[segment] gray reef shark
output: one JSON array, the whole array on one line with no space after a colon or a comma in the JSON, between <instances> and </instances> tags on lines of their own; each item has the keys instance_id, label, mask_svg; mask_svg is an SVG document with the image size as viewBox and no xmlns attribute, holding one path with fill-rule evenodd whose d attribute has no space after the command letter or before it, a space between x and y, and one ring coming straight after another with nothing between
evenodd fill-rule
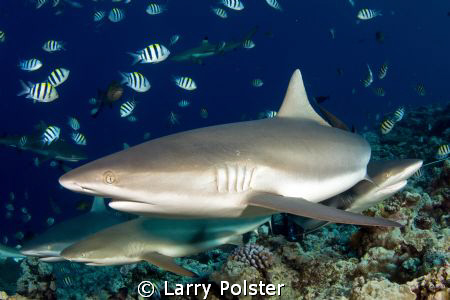
<instances>
[{"instance_id":1,"label":"gray reef shark","mask_svg":"<svg viewBox=\"0 0 450 300\"><path fill-rule=\"evenodd\" d=\"M203 58L210 57L216 55L221 55L227 52L232 51L243 46L244 41L251 38L257 32L257 26L245 35L243 39L238 41L223 42L216 44L211 44L207 38L204 39L199 46L189 49L177 54L171 56L171 60L179 62L187 61L201 64Z\"/></svg>"},{"instance_id":2,"label":"gray reef shark","mask_svg":"<svg viewBox=\"0 0 450 300\"><path fill-rule=\"evenodd\" d=\"M399 160L391 160L371 161L368 165L368 173L373 182L361 181L349 190L345 192L321 202L321 204L353 212L360 213L369 208L390 197L407 185L407 179L411 177L415 172L421 168L423 161L418 159L401 159ZM304 229L304 233L308 233L318 229L330 223L331 222L322 221L291 215L290 216L291 220Z\"/></svg>"},{"instance_id":3,"label":"gray reef shark","mask_svg":"<svg viewBox=\"0 0 450 300\"><path fill-rule=\"evenodd\" d=\"M296 70L292 76L284 100L278 113L274 118L226 124L187 131L155 139L94 161L73 170L60 177L59 183L72 191L114 199L109 205L114 209L144 215L156 215L183 218L211 218L267 215L283 212L330 222L377 226L401 226L395 222L380 218L374 218L330 207L317 203L346 191L362 180L367 179L367 166L371 153L370 145L359 135L332 127L315 112L308 100L300 71Z\"/></svg>"},{"instance_id":4,"label":"gray reef shark","mask_svg":"<svg viewBox=\"0 0 450 300\"><path fill-rule=\"evenodd\" d=\"M108 227L127 221L130 217L114 213L114 211L107 211L104 203L104 199L99 197L95 197L90 211L84 214L62 222L51 227L46 231L27 242L21 250L21 254L28 256L35 256L40 257L42 261L51 262L65 260L60 257L61 251L76 242L90 235Z\"/></svg>"},{"instance_id":5,"label":"gray reef shark","mask_svg":"<svg viewBox=\"0 0 450 300\"><path fill-rule=\"evenodd\" d=\"M0 144L19 149L19 150L28 151L38 154L42 156L46 159L53 159L61 161L72 162L76 162L87 159L85 152L79 147L60 139L54 142L49 145L43 145L41 138L31 135L17 136L19 135L12 135L8 136L0 137ZM22 145L20 140L24 137L26 137L26 143Z\"/></svg>"},{"instance_id":6,"label":"gray reef shark","mask_svg":"<svg viewBox=\"0 0 450 300\"><path fill-rule=\"evenodd\" d=\"M14 258L18 259L26 257L20 253L17 249L8 247L0 244L0 259L3 258Z\"/></svg>"},{"instance_id":7,"label":"gray reef shark","mask_svg":"<svg viewBox=\"0 0 450 300\"><path fill-rule=\"evenodd\" d=\"M140 218L105 229L65 249L60 255L68 260L95 266L114 265L137 263L143 260L167 270L185 276L196 276L192 272L176 264L172 258L193 255L226 244L241 244L240 238L242 234L253 230L270 219L270 217L261 217L228 219L190 219L184 220L141 217Z\"/></svg>"}]
</instances>

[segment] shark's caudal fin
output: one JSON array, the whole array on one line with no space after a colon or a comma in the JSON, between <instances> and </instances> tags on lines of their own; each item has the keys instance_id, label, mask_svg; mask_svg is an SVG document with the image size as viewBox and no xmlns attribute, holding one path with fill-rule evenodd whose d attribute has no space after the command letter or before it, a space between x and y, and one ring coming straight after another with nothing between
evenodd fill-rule
<instances>
[{"instance_id":1,"label":"shark's caudal fin","mask_svg":"<svg viewBox=\"0 0 450 300\"><path fill-rule=\"evenodd\" d=\"M180 266L175 263L172 257L170 257L154 252L146 254L142 258L142 260L144 260L150 263L169 271L174 273L177 274L190 277L196 277L198 276L194 273Z\"/></svg>"},{"instance_id":2,"label":"shark's caudal fin","mask_svg":"<svg viewBox=\"0 0 450 300\"><path fill-rule=\"evenodd\" d=\"M277 117L288 118L296 118L307 119L318 123L325 126L331 126L317 114L311 105L308 99L300 71L297 69L293 74L290 80L288 88L285 97L281 106L278 112Z\"/></svg>"},{"instance_id":3,"label":"shark's caudal fin","mask_svg":"<svg viewBox=\"0 0 450 300\"><path fill-rule=\"evenodd\" d=\"M104 202L104 198L96 196L95 195L93 202L90 212L100 212L106 210L106 208Z\"/></svg>"},{"instance_id":4,"label":"shark's caudal fin","mask_svg":"<svg viewBox=\"0 0 450 300\"><path fill-rule=\"evenodd\" d=\"M302 198L284 197L283 196L266 193L258 193L249 200L249 205L257 206L288 213L310 218L337 223L371 226L400 227L401 225L396 222L381 218L370 217L363 215L349 212L317 203L310 202Z\"/></svg>"}]
</instances>

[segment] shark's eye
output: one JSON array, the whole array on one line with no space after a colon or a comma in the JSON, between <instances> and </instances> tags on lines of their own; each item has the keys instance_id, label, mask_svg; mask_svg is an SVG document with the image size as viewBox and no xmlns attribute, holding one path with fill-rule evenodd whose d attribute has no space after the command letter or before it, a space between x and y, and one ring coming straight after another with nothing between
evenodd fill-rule
<instances>
[{"instance_id":1,"label":"shark's eye","mask_svg":"<svg viewBox=\"0 0 450 300\"><path fill-rule=\"evenodd\" d=\"M113 172L109 171L107 171L106 173L105 171L103 178L104 176L104 182L108 184L112 184L116 181L116 177Z\"/></svg>"}]
</instances>

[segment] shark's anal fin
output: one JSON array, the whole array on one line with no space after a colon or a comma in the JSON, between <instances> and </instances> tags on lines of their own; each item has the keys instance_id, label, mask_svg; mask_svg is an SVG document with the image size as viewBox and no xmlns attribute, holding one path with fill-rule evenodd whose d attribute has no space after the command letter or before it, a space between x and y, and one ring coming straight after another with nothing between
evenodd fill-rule
<instances>
[{"instance_id":1,"label":"shark's anal fin","mask_svg":"<svg viewBox=\"0 0 450 300\"><path fill-rule=\"evenodd\" d=\"M311 105L308 99L300 70L296 69L290 80L288 88L284 99L281 107L278 112L277 117L296 118L301 119L305 119L313 121L325 126L330 126L325 120L321 118L319 114L316 113L314 109Z\"/></svg>"},{"instance_id":2,"label":"shark's anal fin","mask_svg":"<svg viewBox=\"0 0 450 300\"><path fill-rule=\"evenodd\" d=\"M288 213L310 218L337 223L371 226L396 227L401 227L401 224L387 219L370 217L330 207L317 203L310 202L301 198L285 197L267 193L258 193L251 198L248 203L250 205L262 207Z\"/></svg>"},{"instance_id":3,"label":"shark's anal fin","mask_svg":"<svg viewBox=\"0 0 450 300\"><path fill-rule=\"evenodd\" d=\"M175 263L172 257L170 257L154 252L150 252L152 253L148 253L141 257L141 259L146 261L152 264L179 275L191 277L197 277L197 274L194 273L180 266Z\"/></svg>"}]
</instances>

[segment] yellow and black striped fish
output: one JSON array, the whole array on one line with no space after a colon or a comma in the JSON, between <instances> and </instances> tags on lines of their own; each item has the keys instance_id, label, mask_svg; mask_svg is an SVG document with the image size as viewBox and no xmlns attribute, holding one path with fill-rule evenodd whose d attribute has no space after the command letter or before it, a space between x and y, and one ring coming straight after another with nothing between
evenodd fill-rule
<instances>
[{"instance_id":1,"label":"yellow and black striped fish","mask_svg":"<svg viewBox=\"0 0 450 300\"><path fill-rule=\"evenodd\" d=\"M362 80L363 86L367 88L368 87L372 84L373 80L373 74L371 69L369 65L367 63L368 73L366 78Z\"/></svg>"},{"instance_id":2,"label":"yellow and black striped fish","mask_svg":"<svg viewBox=\"0 0 450 300\"><path fill-rule=\"evenodd\" d=\"M405 112L405 111L404 107L401 107L399 108L394 112L392 120L393 122L397 122L401 121L404 116Z\"/></svg>"},{"instance_id":3,"label":"yellow and black striped fish","mask_svg":"<svg viewBox=\"0 0 450 300\"><path fill-rule=\"evenodd\" d=\"M174 79L175 84L181 88L187 90L191 91L196 89L197 87L195 82L192 78L183 76L175 76Z\"/></svg>"},{"instance_id":4,"label":"yellow and black striped fish","mask_svg":"<svg viewBox=\"0 0 450 300\"><path fill-rule=\"evenodd\" d=\"M100 11L95 11L93 15L93 18L94 22L98 22L102 20L106 15L106 12L102 10L98 10Z\"/></svg>"},{"instance_id":5,"label":"yellow and black striped fish","mask_svg":"<svg viewBox=\"0 0 450 300\"><path fill-rule=\"evenodd\" d=\"M167 8L163 5L156 3L151 3L147 6L146 12L150 15L157 15L163 13L166 9Z\"/></svg>"},{"instance_id":6,"label":"yellow and black striped fish","mask_svg":"<svg viewBox=\"0 0 450 300\"><path fill-rule=\"evenodd\" d=\"M437 159L445 159L448 155L450 152L450 146L448 144L444 144L444 145L439 146L436 156Z\"/></svg>"},{"instance_id":7,"label":"yellow and black striped fish","mask_svg":"<svg viewBox=\"0 0 450 300\"><path fill-rule=\"evenodd\" d=\"M384 134L388 134L393 128L395 123L389 119L385 119L381 124L381 132L384 136Z\"/></svg>"},{"instance_id":8,"label":"yellow and black striped fish","mask_svg":"<svg viewBox=\"0 0 450 300\"><path fill-rule=\"evenodd\" d=\"M20 80L23 90L17 94L19 96L26 95L26 98L30 98L34 100L34 102L38 101L39 102L51 102L57 99L59 96L54 86L47 82L40 83L34 84L30 82L26 83Z\"/></svg>"},{"instance_id":9,"label":"yellow and black striped fish","mask_svg":"<svg viewBox=\"0 0 450 300\"><path fill-rule=\"evenodd\" d=\"M145 76L138 72L125 73L121 72L120 73L123 79L122 80L121 84L125 84L126 83L129 87L138 92L144 92L148 91L151 87L151 86L148 80Z\"/></svg>"},{"instance_id":10,"label":"yellow and black striped fish","mask_svg":"<svg viewBox=\"0 0 450 300\"><path fill-rule=\"evenodd\" d=\"M49 40L42 47L44 51L49 52L54 52L58 51L65 50L64 45L65 44L61 41Z\"/></svg>"},{"instance_id":11,"label":"yellow and black striped fish","mask_svg":"<svg viewBox=\"0 0 450 300\"><path fill-rule=\"evenodd\" d=\"M221 0L221 3L225 6L231 9L236 10L240 10L244 9L244 7L243 3L239 0Z\"/></svg>"},{"instance_id":12,"label":"yellow and black striped fish","mask_svg":"<svg viewBox=\"0 0 450 300\"><path fill-rule=\"evenodd\" d=\"M124 10L117 8L112 8L108 16L108 18L111 22L116 23L121 21L125 18L125 14Z\"/></svg>"},{"instance_id":13,"label":"yellow and black striped fish","mask_svg":"<svg viewBox=\"0 0 450 300\"><path fill-rule=\"evenodd\" d=\"M419 96L424 96L426 95L426 91L424 85L422 83L418 83L420 84L417 84L415 89Z\"/></svg>"},{"instance_id":14,"label":"yellow and black striped fish","mask_svg":"<svg viewBox=\"0 0 450 300\"><path fill-rule=\"evenodd\" d=\"M120 116L122 117L126 117L130 115L134 110L137 104L136 101L132 100L124 103L120 106Z\"/></svg>"},{"instance_id":15,"label":"yellow and black striped fish","mask_svg":"<svg viewBox=\"0 0 450 300\"><path fill-rule=\"evenodd\" d=\"M227 13L224 9L220 8L213 7L212 10L215 14L221 18L225 19L226 18L228 17Z\"/></svg>"},{"instance_id":16,"label":"yellow and black striped fish","mask_svg":"<svg viewBox=\"0 0 450 300\"><path fill-rule=\"evenodd\" d=\"M158 63L164 61L170 55L170 51L164 46L160 44L152 44L141 50L135 53L128 53L134 57L133 65L139 62L142 63Z\"/></svg>"},{"instance_id":17,"label":"yellow and black striped fish","mask_svg":"<svg viewBox=\"0 0 450 300\"><path fill-rule=\"evenodd\" d=\"M48 77L48 82L54 86L55 87L59 86L60 85L68 79L70 72L69 70L62 68L56 68Z\"/></svg>"},{"instance_id":18,"label":"yellow and black striped fish","mask_svg":"<svg viewBox=\"0 0 450 300\"><path fill-rule=\"evenodd\" d=\"M71 278L68 276L63 278L63 283L65 287L69 287L72 286L73 282Z\"/></svg>"},{"instance_id":19,"label":"yellow and black striped fish","mask_svg":"<svg viewBox=\"0 0 450 300\"><path fill-rule=\"evenodd\" d=\"M87 144L87 141L85 137L82 133L77 132L73 132L71 136L72 140L78 145L82 145L83 146Z\"/></svg>"},{"instance_id":20,"label":"yellow and black striped fish","mask_svg":"<svg viewBox=\"0 0 450 300\"><path fill-rule=\"evenodd\" d=\"M374 94L381 97L385 96L385 91L382 87L378 87L373 89Z\"/></svg>"},{"instance_id":21,"label":"yellow and black striped fish","mask_svg":"<svg viewBox=\"0 0 450 300\"><path fill-rule=\"evenodd\" d=\"M59 139L60 135L60 128L52 125L47 127L42 136L42 141L45 146L45 144L49 145L53 142Z\"/></svg>"},{"instance_id":22,"label":"yellow and black striped fish","mask_svg":"<svg viewBox=\"0 0 450 300\"><path fill-rule=\"evenodd\" d=\"M375 17L380 16L382 15L381 11L372 9L364 8L359 11L357 15L357 18L361 20L369 20Z\"/></svg>"},{"instance_id":23,"label":"yellow and black striped fish","mask_svg":"<svg viewBox=\"0 0 450 300\"><path fill-rule=\"evenodd\" d=\"M387 74L388 68L388 62L384 62L380 68L378 75L378 77L380 80L385 78Z\"/></svg>"}]
</instances>

